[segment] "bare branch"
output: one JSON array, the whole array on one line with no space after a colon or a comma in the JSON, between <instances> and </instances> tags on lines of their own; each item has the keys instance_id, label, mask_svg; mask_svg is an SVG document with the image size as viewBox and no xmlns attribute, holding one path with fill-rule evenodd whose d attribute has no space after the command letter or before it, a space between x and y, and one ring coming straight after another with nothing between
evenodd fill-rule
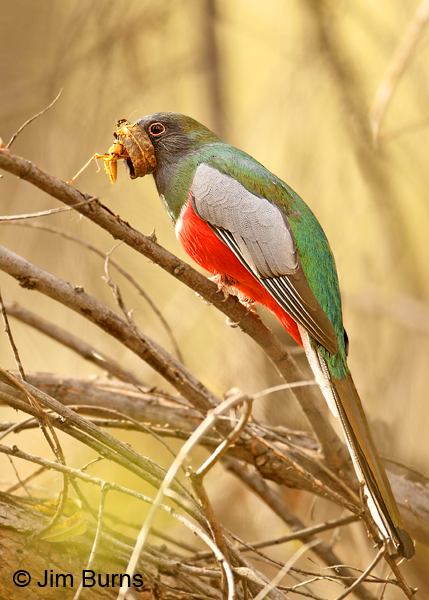
<instances>
[{"instance_id":1,"label":"bare branch","mask_svg":"<svg viewBox=\"0 0 429 600\"><path fill-rule=\"evenodd\" d=\"M323 524L313 528L306 529L305 526L298 517L291 512L277 493L256 473L252 473L241 465L234 459L227 457L222 460L227 469L232 472L247 486L283 520L294 531L290 535L281 537L274 543L283 543L295 539L300 539L305 543L310 543L316 539L319 543L313 547L313 551L326 565L331 566L341 565L342 562L329 545L314 536L322 530ZM364 587L360 586L356 591L357 596L363 600L376 600L371 592ZM352 573L346 568L338 568L338 573L342 576L346 578L346 585L351 585L356 580ZM264 545L257 543L251 545L254 549L264 547ZM350 522L349 519L353 520L357 520L357 516L350 516L345 523ZM325 526L329 527L327 523Z\"/></svg>"},{"instance_id":2,"label":"bare branch","mask_svg":"<svg viewBox=\"0 0 429 600\"><path fill-rule=\"evenodd\" d=\"M24 371L19 355L18 349L14 341L10 327L8 319L6 306L4 302L0 290L0 305L3 319L5 328L5 332L7 336L13 352L15 359L21 378L25 381L26 377Z\"/></svg>"},{"instance_id":3,"label":"bare branch","mask_svg":"<svg viewBox=\"0 0 429 600\"><path fill-rule=\"evenodd\" d=\"M156 315L160 321L170 339L175 351L177 358L184 364L183 357L172 330L170 326L159 309L156 304L148 294L132 275L127 271L116 261L110 258L110 263L137 291L145 300ZM9 223L9 224L41 230L58 235L64 238L83 246L103 259L105 259L105 253L90 242L79 237L63 229L43 223Z\"/></svg>"},{"instance_id":4,"label":"bare branch","mask_svg":"<svg viewBox=\"0 0 429 600\"><path fill-rule=\"evenodd\" d=\"M153 428L156 434L186 440L202 420L197 411L187 408L181 409L179 399L156 390L145 392L137 390L131 385L110 381L81 379L56 375L27 373L28 381L34 386L77 410L80 405L86 405L89 398L92 406L83 408L86 415L103 416L105 408L120 412ZM297 487L325 497L329 489L335 489L340 496L346 492L330 470L322 469L321 458L309 436L281 428L273 429L257 428L252 424L228 453L257 468L261 476L290 487ZM402 514L405 525L413 537L424 544L429 545L429 491L421 485L389 472L388 475ZM290 518L281 499L271 507L294 529L303 529L303 524ZM99 426L137 429L136 426L123 420L104 420L97 421ZM212 435L201 438L201 443L213 450L219 443L219 436ZM259 443L255 434L260 438L264 436L273 441L281 452L273 452L270 445ZM305 472L310 472L319 483L319 489L314 487ZM261 493L267 501L270 488L260 479L264 487ZM301 466L299 471L290 467L298 462ZM10 424L5 423L3 430L9 428ZM57 427L65 427L61 421ZM33 426L29 423L21 428Z\"/></svg>"},{"instance_id":5,"label":"bare branch","mask_svg":"<svg viewBox=\"0 0 429 600\"><path fill-rule=\"evenodd\" d=\"M86 570L92 569L94 563L95 557L96 552L98 548L101 536L103 516L106 497L111 487L109 482L102 484L101 491L101 496L99 504L96 533L94 538L93 545L91 549L91 553L86 566ZM83 582L81 581L75 595L74 596L73 600L77 600L80 598L83 587Z\"/></svg>"},{"instance_id":6,"label":"bare branch","mask_svg":"<svg viewBox=\"0 0 429 600\"><path fill-rule=\"evenodd\" d=\"M127 573L132 576L134 574L140 554L144 546L158 508L175 478L179 469L187 457L192 448L198 443L201 437L208 430L212 428L223 413L235 407L243 401L243 397L238 394L223 402L207 414L204 420L193 433L180 450L177 456L171 465L159 488L149 513L137 539L135 547L127 567ZM217 546L212 544L211 540L205 540L214 552L217 559L221 564L225 574L228 584L228 600L232 600L234 596L234 584L230 566L228 562L227 558ZM120 591L119 598L123 600L127 590L126 586L122 586Z\"/></svg>"},{"instance_id":7,"label":"bare branch","mask_svg":"<svg viewBox=\"0 0 429 600\"><path fill-rule=\"evenodd\" d=\"M23 381L21 386L34 396L42 406L56 412L61 418L56 423L57 428L64 431L76 439L81 441L96 451L102 456L116 462L157 488L164 477L164 471L155 463L133 450L129 445L119 441L118 439L103 431L89 421L83 418L51 397ZM201 520L201 515L189 493L182 485L174 483L171 487L171 498L183 505L183 494L185 494L186 502L184 502L185 508L197 520ZM0 392L0 398L9 405L34 416L38 414L35 408L29 404ZM14 385L12 381L4 376L3 370L0 378L6 383Z\"/></svg>"},{"instance_id":8,"label":"bare branch","mask_svg":"<svg viewBox=\"0 0 429 600\"><path fill-rule=\"evenodd\" d=\"M57 278L6 249L0 246L0 268L18 280L22 286L28 289L36 290L65 305L95 324L111 336L115 337L157 371L168 381L186 398L194 404L196 408L205 411L219 403L218 399L200 382L175 359L153 341L142 333L137 337L131 327L118 314L90 296L81 290Z\"/></svg>"},{"instance_id":9,"label":"bare branch","mask_svg":"<svg viewBox=\"0 0 429 600\"><path fill-rule=\"evenodd\" d=\"M48 216L62 212L66 212L71 210L71 207L62 207L40 211L34 213L30 213L20 214L14 215L0 216L0 223L10 223L14 221L22 220L40 217Z\"/></svg>"},{"instance_id":10,"label":"bare branch","mask_svg":"<svg viewBox=\"0 0 429 600\"><path fill-rule=\"evenodd\" d=\"M183 358L172 329L155 303L149 295L132 275L127 271L116 261L111 258L110 263L137 291L147 302L160 321L170 339L178 359L183 363ZM42 223L9 223L9 225L17 225L21 227L28 227L32 229L37 229L58 235L79 245L83 246L104 260L106 258L106 254L89 242L63 229Z\"/></svg>"},{"instance_id":11,"label":"bare branch","mask_svg":"<svg viewBox=\"0 0 429 600\"><path fill-rule=\"evenodd\" d=\"M362 574L345 592L338 596L336 600L342 600L355 590L366 578L380 561L386 553L387 548L385 542L382 547L379 551L374 559L367 569Z\"/></svg>"},{"instance_id":12,"label":"bare branch","mask_svg":"<svg viewBox=\"0 0 429 600\"><path fill-rule=\"evenodd\" d=\"M412 20L409 24L394 54L383 78L379 86L374 100L369 113L369 118L374 139L377 143L381 124L400 78L413 58L426 26L429 20L429 0L422 0Z\"/></svg>"},{"instance_id":13,"label":"bare branch","mask_svg":"<svg viewBox=\"0 0 429 600\"><path fill-rule=\"evenodd\" d=\"M5 302L4 304L9 315L34 328L72 350L87 360L91 362L118 379L125 382L132 383L138 386L144 386L143 382L138 378L132 372L125 369L118 363L78 337L45 319L18 305L17 303Z\"/></svg>"},{"instance_id":14,"label":"bare branch","mask_svg":"<svg viewBox=\"0 0 429 600\"><path fill-rule=\"evenodd\" d=\"M61 88L60 91L54 100L46 107L41 111L26 121L13 135L5 148L9 149L19 134L33 121L42 115L50 109L57 101L60 97L63 91L63 88Z\"/></svg>"}]
</instances>

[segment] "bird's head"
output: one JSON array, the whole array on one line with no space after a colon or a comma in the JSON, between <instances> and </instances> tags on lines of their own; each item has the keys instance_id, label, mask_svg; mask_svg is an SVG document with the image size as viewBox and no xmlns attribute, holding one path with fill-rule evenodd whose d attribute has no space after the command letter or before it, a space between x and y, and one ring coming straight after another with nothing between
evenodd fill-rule
<instances>
[{"instance_id":1,"label":"bird's head","mask_svg":"<svg viewBox=\"0 0 429 600\"><path fill-rule=\"evenodd\" d=\"M184 115L172 113L157 113L140 118L132 125L120 121L115 136L125 146L128 156L124 155L120 158L126 158L131 178L143 176L149 173L154 173L163 165L181 160L184 156L197 150L207 144L221 141L216 135L203 125L191 118Z\"/></svg>"}]
</instances>

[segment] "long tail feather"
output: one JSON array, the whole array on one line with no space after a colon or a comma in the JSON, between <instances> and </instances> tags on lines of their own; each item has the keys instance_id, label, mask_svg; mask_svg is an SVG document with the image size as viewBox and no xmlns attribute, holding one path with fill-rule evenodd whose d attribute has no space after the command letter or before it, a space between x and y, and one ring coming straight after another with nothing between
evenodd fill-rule
<instances>
[{"instance_id":1,"label":"long tail feather","mask_svg":"<svg viewBox=\"0 0 429 600\"><path fill-rule=\"evenodd\" d=\"M379 530L381 538L388 540L394 545L396 554L409 560L413 557L415 551L413 543L407 532L403 529L402 520L387 477L373 440L360 399L351 376L349 375L343 379L334 378L331 374L327 363L320 353L311 343L308 335L300 326L300 331L305 351L316 380L322 391L334 415L340 419L355 470L359 481L363 484L368 508Z\"/></svg>"}]
</instances>

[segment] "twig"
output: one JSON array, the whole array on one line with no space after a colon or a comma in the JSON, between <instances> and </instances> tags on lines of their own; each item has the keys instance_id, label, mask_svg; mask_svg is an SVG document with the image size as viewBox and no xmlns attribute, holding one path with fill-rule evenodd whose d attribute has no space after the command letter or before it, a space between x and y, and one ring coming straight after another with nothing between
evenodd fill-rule
<instances>
[{"instance_id":1,"label":"twig","mask_svg":"<svg viewBox=\"0 0 429 600\"><path fill-rule=\"evenodd\" d=\"M57 459L64 464L65 462L64 455L55 432L51 424L48 416L44 411L37 397L37 391L29 385L25 380L21 381L11 373L5 370L0 367L0 380L17 389L25 395L28 401L35 409L35 415L38 419L46 440ZM51 432L48 436L47 428Z\"/></svg>"},{"instance_id":2,"label":"twig","mask_svg":"<svg viewBox=\"0 0 429 600\"><path fill-rule=\"evenodd\" d=\"M36 407L38 416L38 420L45 438L52 450L58 461L65 465L65 458L58 438L49 418L40 406L39 402L31 392L25 381L21 382L8 372L0 368L0 374L1 378L24 393L31 405ZM68 477L64 473L63 478L63 486L56 509L56 512L46 527L37 533L37 537L40 537L53 527L57 523L60 518L67 499L68 485Z\"/></svg>"},{"instance_id":3,"label":"twig","mask_svg":"<svg viewBox=\"0 0 429 600\"><path fill-rule=\"evenodd\" d=\"M200 468L196 471L196 476L203 478L214 465L214 464L220 460L239 437L244 429L251 415L252 407L252 399L246 395L239 392L240 393L234 395L230 400L234 399L244 404L244 409L240 418L234 428L227 436L217 447L215 450Z\"/></svg>"},{"instance_id":4,"label":"twig","mask_svg":"<svg viewBox=\"0 0 429 600\"><path fill-rule=\"evenodd\" d=\"M222 569L222 589L225 596L228 592L228 586L227 581L228 575L224 567L224 562L230 567L230 561L228 555L227 547L225 541L222 531L204 486L203 481L203 476L199 475L189 470L188 475L195 492L200 501L202 509L209 524L214 541L224 559L225 560L219 563Z\"/></svg>"},{"instance_id":5,"label":"twig","mask_svg":"<svg viewBox=\"0 0 429 600\"><path fill-rule=\"evenodd\" d=\"M83 418L51 397L26 383L21 385L29 390L42 405L58 413L61 418L56 423L57 428L66 432L70 435L93 449L102 456L116 462L157 488L164 477L165 471L155 463L136 452L127 444L121 442L115 437L100 429L89 421ZM191 495L181 483L172 485L169 497L179 504L198 521L202 518L201 514ZM10 397L0 391L0 398L10 405L29 414L37 415L37 411L33 406L15 398Z\"/></svg>"},{"instance_id":6,"label":"twig","mask_svg":"<svg viewBox=\"0 0 429 600\"><path fill-rule=\"evenodd\" d=\"M100 498L96 531L90 556L87 563L86 569L89 570L92 568L94 562L95 556L100 540L102 528L102 522L105 502L107 494L111 488L110 483L107 482L102 484L101 491L101 498ZM75 595L74 594L73 600L79 600L83 587L83 581L81 581Z\"/></svg>"},{"instance_id":7,"label":"twig","mask_svg":"<svg viewBox=\"0 0 429 600\"><path fill-rule=\"evenodd\" d=\"M20 381L10 373L0 368L0 375L1 379L19 390L24 394L31 405L35 407L38 420L45 438L58 461L65 465L65 458L59 440L48 416L43 410L35 396L25 381ZM68 485L68 478L64 473L63 480L63 486L54 516L45 528L37 534L40 537L55 525L60 518L67 499Z\"/></svg>"},{"instance_id":8,"label":"twig","mask_svg":"<svg viewBox=\"0 0 429 600\"><path fill-rule=\"evenodd\" d=\"M21 480L19 473L13 461L11 456L7 456L12 467L15 473L17 479L20 487L22 487L30 499L30 500L34 500L30 493L25 484L25 480Z\"/></svg>"},{"instance_id":9,"label":"twig","mask_svg":"<svg viewBox=\"0 0 429 600\"><path fill-rule=\"evenodd\" d=\"M171 327L153 300L132 275L127 271L117 262L110 258L110 263L137 291L145 300L160 321L166 332L169 337L178 359L184 364L183 357ZM8 224L43 230L60 236L83 246L105 260L105 253L91 243L63 229L43 223L10 223Z\"/></svg>"},{"instance_id":10,"label":"twig","mask_svg":"<svg viewBox=\"0 0 429 600\"><path fill-rule=\"evenodd\" d=\"M152 506L137 539L135 547L127 567L126 573L132 577L135 571L140 554L144 546L158 508L169 488L176 476L179 469L188 456L190 451L199 441L202 435L213 426L221 415L225 412L233 408L243 401L241 396L234 396L230 399L226 400L214 409L209 412L207 416L181 448L177 456L171 465L158 491ZM213 550L218 561L222 564L228 583L228 598L231 599L234 594L234 583L230 567L225 557L215 545L210 541L209 547ZM124 585L121 588L118 600L123 600L127 591L128 587Z\"/></svg>"},{"instance_id":11,"label":"twig","mask_svg":"<svg viewBox=\"0 0 429 600\"><path fill-rule=\"evenodd\" d=\"M15 484L6 490L5 491L6 494L11 494L15 491L21 487L26 487L22 484L25 484L29 482L40 475L41 474L46 471L45 467L41 467L21 481L19 479L19 483Z\"/></svg>"},{"instance_id":12,"label":"twig","mask_svg":"<svg viewBox=\"0 0 429 600\"><path fill-rule=\"evenodd\" d=\"M355 590L361 583L365 581L366 578L380 561L386 553L387 549L386 543L384 542L382 547L379 551L374 559L367 569L363 572L361 576L357 578L355 582L342 594L335 599L337 600L342 600Z\"/></svg>"},{"instance_id":13,"label":"twig","mask_svg":"<svg viewBox=\"0 0 429 600\"><path fill-rule=\"evenodd\" d=\"M197 495L201 502L202 508L210 526L214 540L217 546L227 562L230 566L227 549L222 531L204 487L203 480L209 471L220 459L234 443L241 434L245 427L247 422L251 415L252 405L251 399L238 392L234 397L239 399L245 406L239 421L227 437L214 451L211 455L205 462L196 472L188 471L188 476ZM222 587L224 594L227 592L227 575L221 562L223 576Z\"/></svg>"},{"instance_id":14,"label":"twig","mask_svg":"<svg viewBox=\"0 0 429 600\"><path fill-rule=\"evenodd\" d=\"M125 369L118 363L103 353L81 339L64 329L22 307L15 303L5 302L4 304L9 315L34 328L77 353L85 359L91 362L111 375L122 381L133 384L139 388L145 384L133 373Z\"/></svg>"},{"instance_id":15,"label":"twig","mask_svg":"<svg viewBox=\"0 0 429 600\"><path fill-rule=\"evenodd\" d=\"M56 525L62 516L63 510L67 501L68 493L69 482L67 474L63 473L63 486L59 496L54 515L51 519L48 524L36 533L31 540L42 538L44 536Z\"/></svg>"},{"instance_id":16,"label":"twig","mask_svg":"<svg viewBox=\"0 0 429 600\"><path fill-rule=\"evenodd\" d=\"M254 552L254 551L275 546L293 541L300 540L304 541L310 539L314 534L330 530L334 528L348 525L359 520L357 516L352 515L350 516L323 523L310 527L297 530L290 534L277 538L255 542L244 542L229 530L228 534L240 544L237 546L240 551L247 552ZM197 555L191 558L194 560L201 560L209 558L210 554L205 551L199 551ZM337 568L341 561L337 556L331 566ZM294 522L300 520L294 515L292 515ZM285 506L286 513L290 512ZM325 543L320 540L322 546ZM348 577L355 579L352 575ZM326 557L322 557L326 561ZM315 551L316 555L319 553Z\"/></svg>"},{"instance_id":17,"label":"twig","mask_svg":"<svg viewBox=\"0 0 429 600\"><path fill-rule=\"evenodd\" d=\"M155 528L151 528L151 535L156 537L178 547L187 551L194 554L198 552L198 548L190 544L184 540L175 538L171 536L166 533ZM140 530L140 526L135 525L128 523L124 523L130 526L138 527ZM212 556L212 553L209 554Z\"/></svg>"},{"instance_id":18,"label":"twig","mask_svg":"<svg viewBox=\"0 0 429 600\"><path fill-rule=\"evenodd\" d=\"M381 123L399 80L414 56L417 46L428 23L429 19L429 0L422 0L412 20L409 24L394 54L378 89L369 113L369 117L374 140L377 141Z\"/></svg>"},{"instance_id":19,"label":"twig","mask_svg":"<svg viewBox=\"0 0 429 600\"><path fill-rule=\"evenodd\" d=\"M198 409L204 412L219 403L219 399L182 365L155 342L142 333L137 337L132 329L118 314L90 296L81 290L55 277L49 273L30 263L5 248L0 247L0 268L19 280L22 286L39 291L70 308L95 324L109 334L116 338L156 370Z\"/></svg>"},{"instance_id":20,"label":"twig","mask_svg":"<svg viewBox=\"0 0 429 600\"><path fill-rule=\"evenodd\" d=\"M140 337L142 332L140 331L135 323L131 312L127 310L121 294L119 286L112 281L109 270L109 266L111 255L114 251L122 242L118 242L110 251L106 253L105 258L104 267L105 275L104 279L110 288L114 297L126 320L128 324L134 333L135 337Z\"/></svg>"},{"instance_id":21,"label":"twig","mask_svg":"<svg viewBox=\"0 0 429 600\"><path fill-rule=\"evenodd\" d=\"M259 542L255 542L248 544L253 548L258 549L286 543L290 541L299 540L306 540L310 536L339 527L343 527L359 520L359 518L355 515L352 515L326 522L320 523L314 526L304 528L293 532L293 533L270 540L266 540ZM340 560L336 559L335 564L339 564Z\"/></svg>"},{"instance_id":22,"label":"twig","mask_svg":"<svg viewBox=\"0 0 429 600\"><path fill-rule=\"evenodd\" d=\"M304 542L312 542L315 534L324 530L322 524L313 528L306 528L300 519L288 509L284 502L277 492L270 487L268 485L259 474L251 472L243 467L237 460L227 457L223 459L224 466L238 477L248 487L280 518L294 531L290 535L281 537L279 543L283 543L296 539L300 539ZM313 552L329 566L333 567L341 564L341 560L327 544L319 539L320 543L314 547ZM356 593L361 600L376 600L371 592L364 587L360 587ZM347 578L348 584L355 580L355 578L351 571L344 567L338 570L342 576ZM264 547L265 543L261 542L251 546L256 549ZM347 519L357 520L358 516L352 516ZM334 521L332 526L336 526Z\"/></svg>"},{"instance_id":23,"label":"twig","mask_svg":"<svg viewBox=\"0 0 429 600\"><path fill-rule=\"evenodd\" d=\"M34 417L30 417L22 421L20 421L13 424L3 431L0 435L0 441L4 439L8 434L13 432L21 428L25 428L29 423L33 423L37 426L39 424L38 419L32 418Z\"/></svg>"},{"instance_id":24,"label":"twig","mask_svg":"<svg viewBox=\"0 0 429 600\"><path fill-rule=\"evenodd\" d=\"M416 589L412 589L407 583L403 575L395 561L386 553L384 557L394 575L396 576L397 584L404 593L405 596L411 600L413 599L417 591Z\"/></svg>"},{"instance_id":25,"label":"twig","mask_svg":"<svg viewBox=\"0 0 429 600\"><path fill-rule=\"evenodd\" d=\"M56 97L48 106L38 113L29 119L14 133L6 147L8 150L17 137L23 130L26 127L33 121L42 115L50 109L57 101L60 97L63 91L63 88L61 88L60 91Z\"/></svg>"},{"instance_id":26,"label":"twig","mask_svg":"<svg viewBox=\"0 0 429 600\"><path fill-rule=\"evenodd\" d=\"M256 596L255 600L263 600L270 590L274 588L289 571L295 562L308 550L320 542L319 540L314 540L300 547L292 556L279 571L269 584Z\"/></svg>"},{"instance_id":27,"label":"twig","mask_svg":"<svg viewBox=\"0 0 429 600\"><path fill-rule=\"evenodd\" d=\"M9 324L6 308L0 290L0 302L1 310L5 328L5 332L7 336L14 355L15 359L21 378L25 381L26 379L23 367L20 359L18 350L13 338L13 336Z\"/></svg>"},{"instance_id":28,"label":"twig","mask_svg":"<svg viewBox=\"0 0 429 600\"><path fill-rule=\"evenodd\" d=\"M144 432L152 436L175 458L176 454L168 444L158 435L151 429L142 423L120 411L104 407L97 407L97 411L102 414L104 413L110 416L114 416L121 420L131 423L135 426L135 430ZM76 405L78 406L68 405L73 410L77 410L94 409L93 405ZM0 436L0 441L2 438Z\"/></svg>"},{"instance_id":29,"label":"twig","mask_svg":"<svg viewBox=\"0 0 429 600\"><path fill-rule=\"evenodd\" d=\"M9 223L15 221L28 219L47 216L58 213L65 212L72 210L70 207L61 207L57 208L49 209L32 213L27 213L21 214L0 216L0 223Z\"/></svg>"}]
</instances>

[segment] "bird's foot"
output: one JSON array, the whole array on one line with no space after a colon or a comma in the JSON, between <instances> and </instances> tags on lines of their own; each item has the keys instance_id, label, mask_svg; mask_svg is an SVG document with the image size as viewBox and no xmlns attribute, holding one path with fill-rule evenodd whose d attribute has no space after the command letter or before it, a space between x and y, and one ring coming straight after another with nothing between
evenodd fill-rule
<instances>
[{"instance_id":1,"label":"bird's foot","mask_svg":"<svg viewBox=\"0 0 429 600\"><path fill-rule=\"evenodd\" d=\"M228 299L229 295L234 294L234 290L230 287L229 283L226 277L221 274L217 274L212 277L208 278L212 281L217 284L218 290L218 291L222 293L225 301Z\"/></svg>"},{"instance_id":2,"label":"bird's foot","mask_svg":"<svg viewBox=\"0 0 429 600\"><path fill-rule=\"evenodd\" d=\"M252 298L247 297L239 291L237 291L237 296L239 300L240 304L241 304L247 308L247 310L253 313L257 313L257 310L255 306L255 300L251 299Z\"/></svg>"},{"instance_id":3,"label":"bird's foot","mask_svg":"<svg viewBox=\"0 0 429 600\"><path fill-rule=\"evenodd\" d=\"M247 296L236 287L236 282L229 280L224 274L218 274L209 278L212 281L217 284L219 290L223 295L226 301L230 295L236 296L241 304L247 308L250 312L257 313L256 309L254 305L255 301Z\"/></svg>"}]
</instances>

